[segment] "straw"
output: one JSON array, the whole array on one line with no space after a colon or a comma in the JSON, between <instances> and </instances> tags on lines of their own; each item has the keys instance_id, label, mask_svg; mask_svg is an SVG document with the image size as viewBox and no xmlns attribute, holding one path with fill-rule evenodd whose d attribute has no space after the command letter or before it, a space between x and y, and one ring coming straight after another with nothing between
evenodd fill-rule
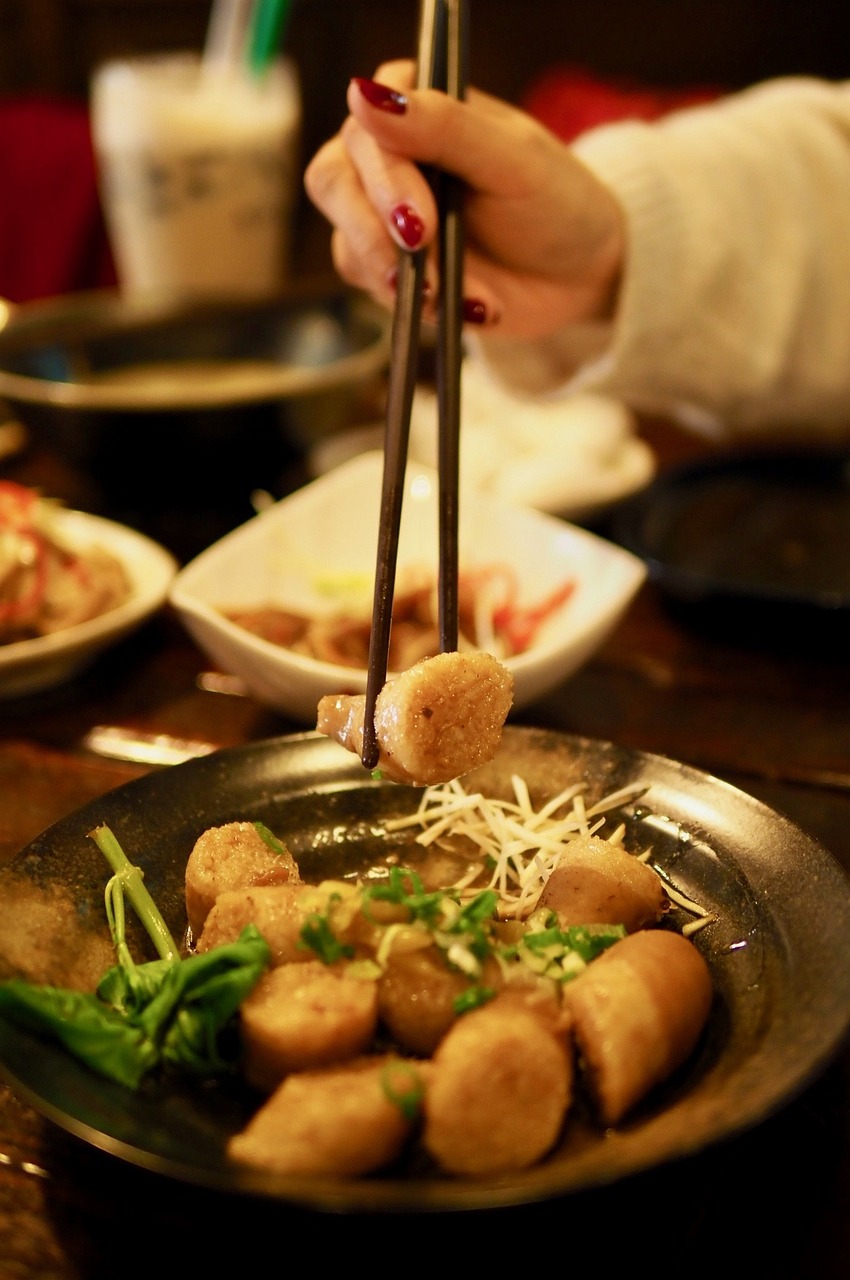
<instances>
[{"instance_id":1,"label":"straw","mask_svg":"<svg viewBox=\"0 0 850 1280\"><path fill-rule=\"evenodd\" d=\"M216 73L246 69L253 78L260 79L280 50L294 0L213 0L202 58L203 71Z\"/></svg>"},{"instance_id":2,"label":"straw","mask_svg":"<svg viewBox=\"0 0 850 1280\"><path fill-rule=\"evenodd\" d=\"M243 62L254 0L213 0L202 57L202 65L205 71L219 71L238 68Z\"/></svg>"},{"instance_id":3,"label":"straw","mask_svg":"<svg viewBox=\"0 0 850 1280\"><path fill-rule=\"evenodd\" d=\"M247 58L249 68L254 78L259 78L263 75L281 47L284 33L290 16L293 0L256 0L248 37Z\"/></svg>"}]
</instances>

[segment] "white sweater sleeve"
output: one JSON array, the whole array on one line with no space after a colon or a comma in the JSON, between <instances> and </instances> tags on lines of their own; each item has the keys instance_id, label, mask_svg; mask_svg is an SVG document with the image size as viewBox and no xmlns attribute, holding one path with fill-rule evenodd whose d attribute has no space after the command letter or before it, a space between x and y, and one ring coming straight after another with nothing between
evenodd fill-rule
<instances>
[{"instance_id":1,"label":"white sweater sleeve","mask_svg":"<svg viewBox=\"0 0 850 1280\"><path fill-rule=\"evenodd\" d=\"M628 122L597 128L577 140L572 149L618 196L626 213L628 246L621 296L613 325L566 329L534 347L480 335L474 344L494 370L517 389L537 394L565 394L580 389L615 395L636 408L674 416L691 428L720 436L850 432L850 84L796 78L771 81L708 106L680 112L655 125Z\"/></svg>"}]
</instances>

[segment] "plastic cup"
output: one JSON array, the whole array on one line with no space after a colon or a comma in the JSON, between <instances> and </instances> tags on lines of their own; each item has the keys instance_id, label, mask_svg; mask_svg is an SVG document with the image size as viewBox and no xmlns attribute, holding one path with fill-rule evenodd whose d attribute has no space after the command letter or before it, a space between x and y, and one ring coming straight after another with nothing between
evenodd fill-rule
<instances>
[{"instance_id":1,"label":"plastic cup","mask_svg":"<svg viewBox=\"0 0 850 1280\"><path fill-rule=\"evenodd\" d=\"M244 68L207 67L197 54L180 53L136 57L104 63L94 72L91 88L92 131L103 209L122 292L178 300L217 297L264 297L280 291L286 283L296 194L299 188L298 163L301 120L300 88L296 69L289 59L274 61L259 80Z\"/></svg>"}]
</instances>

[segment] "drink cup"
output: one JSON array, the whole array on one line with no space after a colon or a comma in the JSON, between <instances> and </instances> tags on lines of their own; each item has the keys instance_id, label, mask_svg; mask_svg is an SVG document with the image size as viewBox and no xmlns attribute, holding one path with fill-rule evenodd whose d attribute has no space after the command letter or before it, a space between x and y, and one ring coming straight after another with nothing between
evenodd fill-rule
<instances>
[{"instance_id":1,"label":"drink cup","mask_svg":"<svg viewBox=\"0 0 850 1280\"><path fill-rule=\"evenodd\" d=\"M207 67L197 54L180 53L144 56L107 62L94 71L91 89L91 120L103 208L122 293L179 301L216 297L265 297L280 291L287 278L298 171L301 106L297 72L289 59L278 59L257 79L245 68Z\"/></svg>"}]
</instances>

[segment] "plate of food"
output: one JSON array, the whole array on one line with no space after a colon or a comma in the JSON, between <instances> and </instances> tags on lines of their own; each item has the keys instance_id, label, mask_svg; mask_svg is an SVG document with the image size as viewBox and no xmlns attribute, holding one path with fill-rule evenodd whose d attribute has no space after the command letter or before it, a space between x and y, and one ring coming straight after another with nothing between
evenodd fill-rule
<instances>
[{"instance_id":1,"label":"plate of food","mask_svg":"<svg viewBox=\"0 0 850 1280\"><path fill-rule=\"evenodd\" d=\"M720 780L667 758L547 730L509 726L491 763L436 791L388 784L329 739L312 731L227 749L127 783L49 828L2 870L3 917L0 921L0 1070L21 1097L66 1131L119 1159L188 1184L335 1212L477 1209L529 1203L613 1183L706 1148L760 1123L796 1095L828 1063L850 1023L850 974L832 963L850 930L850 892L844 873L828 852L788 819ZM199 1076L182 1066L172 1030L131 1060L129 1084L76 1056L41 1023L11 1009L11 992L48 990L58 982L90 1009L109 970L115 983L115 909L107 927L104 888L123 858L138 869L161 926L156 947L127 877L126 945L141 973L234 955L233 946L247 945L249 963L264 940L275 957L223 1027L218 1074ZM347 1031L330 1052L315 1029L266 1036L256 1018L278 976L307 981L318 966L318 981L348 980L347 1018L377 984L382 1020L366 1042ZM617 928L582 900L583 927L569 925L564 895L551 893L564 848L578 866L589 847L630 867L617 873ZM449 957L453 999L414 1012L395 978L433 944ZM243 835L266 862L241 889L211 869L242 863L208 861L217 840L244 852ZM619 1044L610 1064L597 1051L599 979L610 1003L624 1000L631 1014L613 1019ZM377 1065L380 1095L340 1124L340 1100L355 1095ZM659 981L658 960L634 960L647 941L677 956L663 962L664 1012L647 993ZM394 1136L360 1123L376 1107L395 1116ZM530 1038L536 1047L528 1076L512 1071ZM501 833L491 862L480 822ZM471 1138L460 1155L450 1136L469 1122ZM526 833L510 845L513 873L505 869L506 831ZM320 1102L291 1097L318 1080ZM571 1010L564 1021L548 1003L553 991ZM328 1004L290 994L286 1008ZM648 1017L659 1034L637 1050ZM533 955L534 981L513 967ZM254 1127L265 1111L272 1141ZM647 900L633 875L654 885ZM188 1035L192 1060L204 1040ZM165 961L166 936L180 955ZM66 1030L72 1006L60 1006Z\"/></svg>"},{"instance_id":2,"label":"plate of food","mask_svg":"<svg viewBox=\"0 0 850 1280\"><path fill-rule=\"evenodd\" d=\"M325 694L365 692L384 459L380 451L368 451L338 466L274 504L200 553L180 570L169 591L169 601L198 645L219 669L240 679L254 698L313 728L317 704ZM459 509L459 648L488 650L503 663L513 678L513 711L548 693L580 668L598 649L624 615L647 576L643 561L610 541L539 511L469 492ZM437 593L439 482L434 469L411 461L406 468L398 544L389 671L398 672L438 650Z\"/></svg>"},{"instance_id":3,"label":"plate of food","mask_svg":"<svg viewBox=\"0 0 850 1280\"><path fill-rule=\"evenodd\" d=\"M0 482L0 697L10 698L41 691L68 680L91 662L107 647L122 639L164 604L178 565L173 556L157 543L134 530L104 518L72 510L32 489L9 481Z\"/></svg>"}]
</instances>

